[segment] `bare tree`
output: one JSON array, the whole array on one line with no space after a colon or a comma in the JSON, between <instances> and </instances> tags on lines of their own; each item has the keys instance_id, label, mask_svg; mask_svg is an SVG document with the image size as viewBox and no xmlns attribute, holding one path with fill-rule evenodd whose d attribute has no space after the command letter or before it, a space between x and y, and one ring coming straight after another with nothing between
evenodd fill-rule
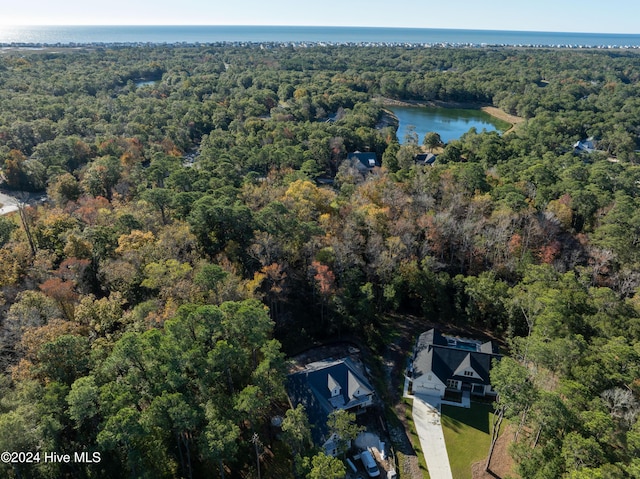
<instances>
[{"instance_id":1,"label":"bare tree","mask_svg":"<svg viewBox=\"0 0 640 479\"><path fill-rule=\"evenodd\" d=\"M27 213L27 202L28 195L25 193L20 193L17 197L17 204L18 210L22 225L24 229L31 250L33 255L35 256L37 251L36 245L33 239L31 231L30 223L30 219Z\"/></svg>"}]
</instances>

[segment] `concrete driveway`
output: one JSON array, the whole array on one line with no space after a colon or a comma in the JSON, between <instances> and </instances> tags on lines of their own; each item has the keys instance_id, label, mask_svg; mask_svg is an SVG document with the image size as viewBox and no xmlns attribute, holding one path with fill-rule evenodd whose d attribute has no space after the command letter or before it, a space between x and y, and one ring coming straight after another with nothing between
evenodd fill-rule
<instances>
[{"instance_id":1,"label":"concrete driveway","mask_svg":"<svg viewBox=\"0 0 640 479\"><path fill-rule=\"evenodd\" d=\"M413 401L413 418L429 473L431 479L453 479L445 443L443 431L440 419L440 398L431 396L416 394Z\"/></svg>"}]
</instances>

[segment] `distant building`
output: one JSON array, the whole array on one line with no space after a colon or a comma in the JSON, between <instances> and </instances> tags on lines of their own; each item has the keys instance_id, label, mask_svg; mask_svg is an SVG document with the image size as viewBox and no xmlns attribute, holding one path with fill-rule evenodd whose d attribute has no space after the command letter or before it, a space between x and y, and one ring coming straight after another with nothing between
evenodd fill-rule
<instances>
[{"instance_id":1,"label":"distant building","mask_svg":"<svg viewBox=\"0 0 640 479\"><path fill-rule=\"evenodd\" d=\"M596 149L596 145L593 137L590 137L585 140L580 140L576 142L573 146L574 150L574 153L579 154L588 154L593 153Z\"/></svg>"},{"instance_id":2,"label":"distant building","mask_svg":"<svg viewBox=\"0 0 640 479\"><path fill-rule=\"evenodd\" d=\"M491 342L486 342L470 339L462 339L443 335L434 328L421 334L418 339L414 356L412 374L412 387L414 392L444 397L446 391L467 391L471 394L481 396L497 394L491 388L489 373L492 364L492 360L501 358L495 345Z\"/></svg>"},{"instance_id":3,"label":"distant building","mask_svg":"<svg viewBox=\"0 0 640 479\"><path fill-rule=\"evenodd\" d=\"M335 456L337 452L336 438L329 434L327 420L330 413L341 409L358 414L364 411L373 404L374 392L373 388L352 360L347 358L338 360L310 363L304 370L288 375L286 384L288 396L293 407L301 404L305 407L309 420L312 425L312 436L315 443L323 447L325 454Z\"/></svg>"},{"instance_id":4,"label":"distant building","mask_svg":"<svg viewBox=\"0 0 640 479\"><path fill-rule=\"evenodd\" d=\"M375 152L362 152L356 151L347 155L347 160L351 162L352 166L353 166L361 172L365 174L371 171L376 167L380 167L381 163L378 161L377 156Z\"/></svg>"},{"instance_id":5,"label":"distant building","mask_svg":"<svg viewBox=\"0 0 640 479\"><path fill-rule=\"evenodd\" d=\"M423 154L419 154L415 156L414 161L416 165L425 166L431 166L435 163L436 159L436 155L432 153L425 153Z\"/></svg>"}]
</instances>

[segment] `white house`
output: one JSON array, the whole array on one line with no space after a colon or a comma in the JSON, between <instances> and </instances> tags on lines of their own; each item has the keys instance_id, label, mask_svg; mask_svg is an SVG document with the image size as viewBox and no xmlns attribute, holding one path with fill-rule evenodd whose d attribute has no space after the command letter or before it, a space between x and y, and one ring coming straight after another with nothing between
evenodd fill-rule
<instances>
[{"instance_id":1,"label":"white house","mask_svg":"<svg viewBox=\"0 0 640 479\"><path fill-rule=\"evenodd\" d=\"M482 396L496 394L491 388L489 374L491 367L492 360L502 358L497 352L497 348L490 342L485 342L469 339L463 339L442 335L434 328L420 335L416 345L411 374L412 378L412 388L414 392L444 397L446 391L468 391L472 394Z\"/></svg>"}]
</instances>

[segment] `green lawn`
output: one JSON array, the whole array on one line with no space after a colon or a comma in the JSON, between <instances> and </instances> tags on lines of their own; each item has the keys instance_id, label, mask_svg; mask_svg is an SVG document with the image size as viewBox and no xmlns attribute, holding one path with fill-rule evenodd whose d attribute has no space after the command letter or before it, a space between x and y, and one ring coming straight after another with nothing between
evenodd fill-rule
<instances>
[{"instance_id":1,"label":"green lawn","mask_svg":"<svg viewBox=\"0 0 640 479\"><path fill-rule=\"evenodd\" d=\"M451 406L443 405L441 421L443 427L445 440L453 477L457 479L471 479L471 465L478 461L486 459L490 444L490 434L493 418L493 408L489 405L476 403L472 403L471 408L467 409Z\"/></svg>"}]
</instances>

